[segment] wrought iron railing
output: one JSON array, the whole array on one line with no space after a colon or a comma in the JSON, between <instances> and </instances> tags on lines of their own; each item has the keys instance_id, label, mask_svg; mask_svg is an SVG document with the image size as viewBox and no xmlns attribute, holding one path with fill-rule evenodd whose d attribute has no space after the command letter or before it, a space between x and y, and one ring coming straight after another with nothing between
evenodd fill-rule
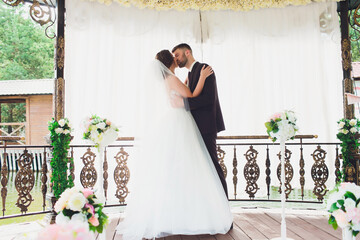
<instances>
[{"instance_id":1,"label":"wrought iron railing","mask_svg":"<svg viewBox=\"0 0 360 240\"><path fill-rule=\"evenodd\" d=\"M279 145L273 143L264 136L231 136L227 137L218 137L218 158L227 180L230 201L280 201L279 187L280 183L280 170ZM0 147L3 153L1 171L1 206L3 215L0 219L46 213L51 212L51 204L45 199L49 199L51 186L50 181L49 162L51 158L51 146L13 146L9 145ZM295 140L287 144L285 159L285 169L286 175L285 190L287 201L306 203L321 203L328 191L328 186L333 186L335 181L340 178L339 143L325 143L307 142L316 136L308 135L299 135ZM85 187L96 188L98 174L102 174L104 191L107 199L106 206L122 206L126 204L126 199L129 193L128 184L130 180L130 170L127 163L132 160L133 142L133 138L120 138L117 145L111 145L104 149L103 163L101 172L96 168L99 155L94 147L90 145L70 145L69 158L75 161L69 161L70 169L68 174L73 176L76 185ZM29 211L29 207L33 201L33 189L35 182L35 171L31 168L34 158L29 152L34 149L42 149L42 165L39 181L41 194L36 194L41 200L41 208L34 211ZM11 184L9 185L9 173L7 165L7 152L12 149L22 150L22 154L16 160L19 168ZM9 186L14 186L17 192L16 197L8 197ZM10 205L16 205L18 209L17 213L7 211L6 207ZM109 189L109 185L115 186Z\"/></svg>"}]
</instances>

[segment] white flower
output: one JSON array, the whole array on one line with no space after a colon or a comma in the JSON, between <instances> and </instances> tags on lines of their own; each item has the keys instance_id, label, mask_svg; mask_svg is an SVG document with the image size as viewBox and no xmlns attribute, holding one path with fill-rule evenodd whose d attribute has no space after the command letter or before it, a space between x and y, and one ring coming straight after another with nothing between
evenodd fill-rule
<instances>
[{"instance_id":1,"label":"white flower","mask_svg":"<svg viewBox=\"0 0 360 240\"><path fill-rule=\"evenodd\" d=\"M63 129L61 128L56 128L55 131L58 135L59 134L63 133Z\"/></svg>"},{"instance_id":2,"label":"white flower","mask_svg":"<svg viewBox=\"0 0 360 240\"><path fill-rule=\"evenodd\" d=\"M70 134L70 131L67 129L66 129L62 132L65 134Z\"/></svg>"},{"instance_id":3,"label":"white flower","mask_svg":"<svg viewBox=\"0 0 360 240\"><path fill-rule=\"evenodd\" d=\"M346 129L342 129L342 131L341 131L343 134L347 134L349 131Z\"/></svg>"},{"instance_id":4,"label":"white flower","mask_svg":"<svg viewBox=\"0 0 360 240\"><path fill-rule=\"evenodd\" d=\"M345 198L344 205L344 206L347 212L349 209L355 208L356 202L354 201L352 200L354 199L348 198L346 200Z\"/></svg>"},{"instance_id":5,"label":"white flower","mask_svg":"<svg viewBox=\"0 0 360 240\"><path fill-rule=\"evenodd\" d=\"M76 213L78 214L74 214L71 218L71 221L73 221L86 222L86 224L88 220L87 219L86 215L85 215L82 213Z\"/></svg>"},{"instance_id":6,"label":"white flower","mask_svg":"<svg viewBox=\"0 0 360 240\"><path fill-rule=\"evenodd\" d=\"M356 133L357 131L358 130L354 127L353 126L350 130L351 133Z\"/></svg>"},{"instance_id":7,"label":"white flower","mask_svg":"<svg viewBox=\"0 0 360 240\"><path fill-rule=\"evenodd\" d=\"M345 126L345 122L342 122L342 121L338 124L338 128L341 129Z\"/></svg>"},{"instance_id":8,"label":"white flower","mask_svg":"<svg viewBox=\"0 0 360 240\"><path fill-rule=\"evenodd\" d=\"M349 123L351 126L355 126L357 122L357 120L355 119L351 119Z\"/></svg>"},{"instance_id":9,"label":"white flower","mask_svg":"<svg viewBox=\"0 0 360 240\"><path fill-rule=\"evenodd\" d=\"M63 214L62 212L60 213L56 216L56 223L59 224L65 224L69 222L70 220L70 218L64 215Z\"/></svg>"},{"instance_id":10,"label":"white flower","mask_svg":"<svg viewBox=\"0 0 360 240\"><path fill-rule=\"evenodd\" d=\"M68 202L68 205L71 210L76 211L81 211L84 206L86 203L86 199L83 194L79 192L80 193L75 193L75 194L71 196Z\"/></svg>"},{"instance_id":11,"label":"white flower","mask_svg":"<svg viewBox=\"0 0 360 240\"><path fill-rule=\"evenodd\" d=\"M101 122L97 124L96 127L102 129L103 131L106 127L106 123L105 122Z\"/></svg>"},{"instance_id":12,"label":"white flower","mask_svg":"<svg viewBox=\"0 0 360 240\"><path fill-rule=\"evenodd\" d=\"M65 120L66 119L60 119L59 122L58 122L61 127L64 127L65 123L66 123Z\"/></svg>"}]
</instances>

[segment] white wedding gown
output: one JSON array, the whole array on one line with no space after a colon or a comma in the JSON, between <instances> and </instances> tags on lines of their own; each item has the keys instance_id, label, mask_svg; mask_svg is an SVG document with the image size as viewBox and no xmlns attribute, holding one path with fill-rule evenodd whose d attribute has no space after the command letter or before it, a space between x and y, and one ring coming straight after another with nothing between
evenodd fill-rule
<instances>
[{"instance_id":1,"label":"white wedding gown","mask_svg":"<svg viewBox=\"0 0 360 240\"><path fill-rule=\"evenodd\" d=\"M117 226L118 233L123 235L123 240L139 240L143 238L149 239L173 235L224 234L228 232L233 220L228 201L225 194L217 173L192 115L183 108L174 108L160 104L161 111L150 114L146 117L146 134L141 134L141 141L137 144L136 153L133 159L129 159L129 167L132 160L134 164L130 170L131 175L130 179L131 185L130 194L127 200L128 204L125 211L125 219ZM164 90L159 84L157 90L175 93L170 89ZM157 101L162 99L158 97ZM164 82L160 83L165 86Z\"/></svg>"}]
</instances>

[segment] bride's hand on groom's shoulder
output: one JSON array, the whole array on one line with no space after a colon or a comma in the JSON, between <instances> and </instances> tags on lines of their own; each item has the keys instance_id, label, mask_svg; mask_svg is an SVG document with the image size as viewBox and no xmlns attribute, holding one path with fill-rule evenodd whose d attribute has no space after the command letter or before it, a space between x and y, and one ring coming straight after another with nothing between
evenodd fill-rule
<instances>
[{"instance_id":1,"label":"bride's hand on groom's shoulder","mask_svg":"<svg viewBox=\"0 0 360 240\"><path fill-rule=\"evenodd\" d=\"M201 70L200 75L200 77L204 77L205 79L212 74L213 74L213 71L211 66L207 66L207 67L204 65Z\"/></svg>"}]
</instances>

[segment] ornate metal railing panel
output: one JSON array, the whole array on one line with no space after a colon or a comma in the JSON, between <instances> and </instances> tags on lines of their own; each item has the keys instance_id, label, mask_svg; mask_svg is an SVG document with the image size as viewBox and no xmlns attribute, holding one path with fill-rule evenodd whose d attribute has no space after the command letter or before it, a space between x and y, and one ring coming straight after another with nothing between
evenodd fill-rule
<instances>
[{"instance_id":1,"label":"ornate metal railing panel","mask_svg":"<svg viewBox=\"0 0 360 240\"><path fill-rule=\"evenodd\" d=\"M229 191L229 197L231 201L280 201L279 187L282 183L279 176L280 170L279 160L280 156L278 144L271 143L266 136L253 136L252 138L246 137L222 137L218 139L218 155L220 164L226 177ZM50 180L51 169L49 163L51 159L51 146L0 146L4 156L12 149L17 149L23 153L17 160L20 168L15 178L11 177L7 167L6 156L2 157L1 176L1 198L3 215L0 219L50 212L51 187ZM286 178L285 185L285 192L288 201L304 203L313 202L322 202L328 191L327 187L332 186L339 177L340 164L339 153L339 143L303 143L306 138L301 138L286 144L285 165ZM93 146L87 145L71 145L69 153L69 170L68 175L73 177L76 186L90 187L97 189L100 173L103 177L103 184L107 207L124 205L131 190L128 185L131 180L131 168L127 165L136 159L132 158L133 143L131 138L125 138L118 142L123 144L112 145L104 149L102 169L98 168L99 154ZM33 157L28 153L34 149L42 149L43 157L42 168L36 181L34 180L36 172L30 168ZM11 198L7 195L10 188L16 188L18 195L17 199ZM35 212L30 206L36 201L40 202L39 207ZM8 211L7 206L18 205L18 211ZM42 187L34 191L33 186L37 180ZM330 178L334 180L329 182Z\"/></svg>"}]
</instances>

